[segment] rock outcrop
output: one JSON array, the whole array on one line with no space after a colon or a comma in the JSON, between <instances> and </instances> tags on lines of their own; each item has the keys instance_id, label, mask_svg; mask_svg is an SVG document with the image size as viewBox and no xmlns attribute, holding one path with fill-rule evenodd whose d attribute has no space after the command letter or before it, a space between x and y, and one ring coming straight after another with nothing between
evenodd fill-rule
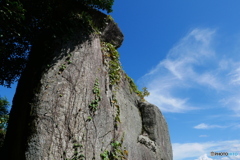
<instances>
[{"instance_id":1,"label":"rock outcrop","mask_svg":"<svg viewBox=\"0 0 240 160\"><path fill-rule=\"evenodd\" d=\"M108 21L102 29L101 34L92 34L87 40L77 44L75 40L67 42L60 48L55 50L55 56L50 63L48 70L40 75L40 79L34 80L34 87L24 87L31 84L35 74L33 66L28 65L19 82L13 103L9 127L4 152L6 159L13 160L23 159L32 160L76 159L97 160L118 160L122 159L135 160L172 160L172 151L167 124L161 112L156 106L144 101L134 87L132 81L122 70L119 62L118 54L115 48L119 47L123 41L123 36L117 25L112 21ZM76 33L75 39L82 38Z\"/></svg>"}]
</instances>

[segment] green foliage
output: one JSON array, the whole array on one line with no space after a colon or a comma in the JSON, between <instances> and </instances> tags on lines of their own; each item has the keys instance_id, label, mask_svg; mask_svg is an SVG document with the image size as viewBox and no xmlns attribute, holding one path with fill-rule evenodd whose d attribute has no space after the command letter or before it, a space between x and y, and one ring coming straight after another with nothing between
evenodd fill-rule
<instances>
[{"instance_id":1,"label":"green foliage","mask_svg":"<svg viewBox=\"0 0 240 160\"><path fill-rule=\"evenodd\" d=\"M121 123L120 116L120 106L118 105L118 101L117 101L115 93L113 93L113 98L111 102L112 104L116 109L115 113L116 112L114 119L114 128L117 129L118 129L118 124Z\"/></svg>"},{"instance_id":2,"label":"green foliage","mask_svg":"<svg viewBox=\"0 0 240 160\"><path fill-rule=\"evenodd\" d=\"M56 45L55 39L62 40L67 40L76 31L85 32L87 33L93 30L94 25L92 16L93 14L92 10L95 9L101 11L111 12L114 0L57 0L59 1L51 0L0 0L0 66L0 84L9 87L15 81L17 81L22 72L25 67L30 54L31 54L31 49L40 42L45 44L41 46L49 53ZM38 54L49 56L46 52L39 52Z\"/></svg>"},{"instance_id":3,"label":"green foliage","mask_svg":"<svg viewBox=\"0 0 240 160\"><path fill-rule=\"evenodd\" d=\"M68 65L72 63L71 59L70 61L72 55L70 54L68 54L67 58L66 58L64 63L60 65L58 74L60 74L66 69ZM48 65L47 67L49 67Z\"/></svg>"},{"instance_id":4,"label":"green foliage","mask_svg":"<svg viewBox=\"0 0 240 160\"><path fill-rule=\"evenodd\" d=\"M145 101L144 97L151 95L150 94L150 93L145 86L142 90L143 91L138 90L138 88L134 82L133 79L126 75L126 79L128 80L129 84L130 91L131 93L134 92L135 93L140 97L141 101Z\"/></svg>"},{"instance_id":5,"label":"green foliage","mask_svg":"<svg viewBox=\"0 0 240 160\"><path fill-rule=\"evenodd\" d=\"M85 157L83 153L82 155L83 149L82 151L83 145L82 144L74 143L72 147L73 149L74 150L72 155L71 158L66 158L66 154L67 154L65 150L63 153L64 158L65 156L64 160L85 160Z\"/></svg>"},{"instance_id":6,"label":"green foliage","mask_svg":"<svg viewBox=\"0 0 240 160\"><path fill-rule=\"evenodd\" d=\"M102 98L100 94L99 81L100 80L96 79L94 84L93 91L92 89L95 99L94 97L94 101L93 99L89 106L90 110L93 112L95 112L97 109L99 105L99 101L100 102Z\"/></svg>"},{"instance_id":7,"label":"green foliage","mask_svg":"<svg viewBox=\"0 0 240 160\"><path fill-rule=\"evenodd\" d=\"M110 154L109 151L105 150L104 152L100 154L100 156L102 159L103 160L110 160L109 157Z\"/></svg>"},{"instance_id":8,"label":"green foliage","mask_svg":"<svg viewBox=\"0 0 240 160\"><path fill-rule=\"evenodd\" d=\"M117 105L114 106L117 108L116 114L114 120L114 126L117 130L118 126L118 123L121 123L120 116L120 107Z\"/></svg>"},{"instance_id":9,"label":"green foliage","mask_svg":"<svg viewBox=\"0 0 240 160\"><path fill-rule=\"evenodd\" d=\"M109 74L110 84L113 85L118 84L120 82L121 74L121 66L119 61L119 57L120 57L118 52L112 44L104 42L103 41L101 45L102 47L102 52L106 57L110 58L109 65L108 63L109 67Z\"/></svg>"},{"instance_id":10,"label":"green foliage","mask_svg":"<svg viewBox=\"0 0 240 160\"><path fill-rule=\"evenodd\" d=\"M61 70L61 72L65 70L66 68L66 64L62 64L59 69L60 72Z\"/></svg>"},{"instance_id":11,"label":"green foliage","mask_svg":"<svg viewBox=\"0 0 240 160\"><path fill-rule=\"evenodd\" d=\"M117 84L120 82L121 74L122 69L119 61L119 57L120 57L118 52L112 44L104 42L101 43L102 50L102 54L103 52L104 57L111 59L110 60L107 65L109 66L109 74L110 84L113 85ZM137 94L140 98L143 102L144 101L144 97L149 96L149 94L150 94L145 86L142 90L143 91L139 91L138 88L134 82L133 79L126 75L126 79L128 80L129 84L130 91L131 93L133 92Z\"/></svg>"},{"instance_id":12,"label":"green foliage","mask_svg":"<svg viewBox=\"0 0 240 160\"><path fill-rule=\"evenodd\" d=\"M5 137L7 125L9 117L7 108L9 105L9 103L6 98L0 97L0 149L3 144L4 139Z\"/></svg>"},{"instance_id":13,"label":"green foliage","mask_svg":"<svg viewBox=\"0 0 240 160\"><path fill-rule=\"evenodd\" d=\"M91 121L92 119L92 117L90 116L88 116L86 121Z\"/></svg>"},{"instance_id":14,"label":"green foliage","mask_svg":"<svg viewBox=\"0 0 240 160\"><path fill-rule=\"evenodd\" d=\"M113 150L109 151L105 150L104 152L100 154L100 156L102 159L103 160L119 160L128 159L126 158L128 155L128 151L124 149L122 149L122 140L121 142L117 141L114 141L111 143L112 149Z\"/></svg>"},{"instance_id":15,"label":"green foliage","mask_svg":"<svg viewBox=\"0 0 240 160\"><path fill-rule=\"evenodd\" d=\"M132 92L139 93L139 91L135 83L134 84L134 80L127 75L126 76L127 81L128 79L130 91L132 94Z\"/></svg>"},{"instance_id":16,"label":"green foliage","mask_svg":"<svg viewBox=\"0 0 240 160\"><path fill-rule=\"evenodd\" d=\"M85 158L85 157L82 153L81 147L82 149L83 145L75 143L74 145L73 143L73 147L74 151L72 157L68 160L84 160Z\"/></svg>"},{"instance_id":17,"label":"green foliage","mask_svg":"<svg viewBox=\"0 0 240 160\"><path fill-rule=\"evenodd\" d=\"M142 101L143 100L144 102L144 97L151 95L150 94L150 93L145 86L142 90L142 92L141 90L138 94Z\"/></svg>"},{"instance_id":18,"label":"green foliage","mask_svg":"<svg viewBox=\"0 0 240 160\"><path fill-rule=\"evenodd\" d=\"M4 98L0 97L0 133L5 133L8 120L8 112L7 108L9 105L9 103L6 98Z\"/></svg>"},{"instance_id":19,"label":"green foliage","mask_svg":"<svg viewBox=\"0 0 240 160\"><path fill-rule=\"evenodd\" d=\"M25 19L25 15L26 11L23 7L22 3L16 0L1 0L0 3L0 85L4 85L10 87L10 84L14 81L18 79L18 78L21 74L21 72L25 66L27 58L28 50L29 46L25 36L24 37L25 30L24 32L25 24L24 26L23 22Z\"/></svg>"}]
</instances>

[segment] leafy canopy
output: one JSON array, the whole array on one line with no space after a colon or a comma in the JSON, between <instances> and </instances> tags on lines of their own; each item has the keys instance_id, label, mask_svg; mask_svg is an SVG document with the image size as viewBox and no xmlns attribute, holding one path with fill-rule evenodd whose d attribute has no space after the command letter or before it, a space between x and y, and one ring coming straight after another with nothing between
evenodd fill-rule
<instances>
[{"instance_id":1,"label":"leafy canopy","mask_svg":"<svg viewBox=\"0 0 240 160\"><path fill-rule=\"evenodd\" d=\"M17 81L23 70L27 62L28 58L31 48L34 44L40 35L48 35L49 39L53 39L57 37L61 37L65 33L71 33L73 28L83 27L91 15L87 14L88 10L95 9L102 11L106 11L107 13L112 12L112 7L114 0L0 0L0 70L0 85L9 87L15 81Z\"/></svg>"},{"instance_id":2,"label":"leafy canopy","mask_svg":"<svg viewBox=\"0 0 240 160\"><path fill-rule=\"evenodd\" d=\"M9 105L9 103L5 97L3 98L4 97L0 97L0 134L1 132L1 131L5 130L6 125L8 120L8 112L7 108Z\"/></svg>"},{"instance_id":3,"label":"leafy canopy","mask_svg":"<svg viewBox=\"0 0 240 160\"><path fill-rule=\"evenodd\" d=\"M9 106L9 103L6 98L0 97L0 149L3 143L6 132L7 123L9 118L7 107Z\"/></svg>"}]
</instances>

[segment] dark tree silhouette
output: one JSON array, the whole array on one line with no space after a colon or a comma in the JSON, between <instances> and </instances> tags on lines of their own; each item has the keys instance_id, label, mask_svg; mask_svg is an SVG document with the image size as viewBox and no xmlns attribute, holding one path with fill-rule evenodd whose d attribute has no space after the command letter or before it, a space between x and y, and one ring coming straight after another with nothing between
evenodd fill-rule
<instances>
[{"instance_id":1,"label":"dark tree silhouette","mask_svg":"<svg viewBox=\"0 0 240 160\"><path fill-rule=\"evenodd\" d=\"M31 53L31 48L42 38L48 39L45 43L47 49L49 50L54 46L53 41L57 38L67 36L68 38L75 28L89 28L89 23L91 23L91 15L88 10L95 9L108 12L108 13L112 11L113 0L0 0L0 71L0 85L10 87L12 83L18 80L22 72L25 67Z\"/></svg>"}]
</instances>

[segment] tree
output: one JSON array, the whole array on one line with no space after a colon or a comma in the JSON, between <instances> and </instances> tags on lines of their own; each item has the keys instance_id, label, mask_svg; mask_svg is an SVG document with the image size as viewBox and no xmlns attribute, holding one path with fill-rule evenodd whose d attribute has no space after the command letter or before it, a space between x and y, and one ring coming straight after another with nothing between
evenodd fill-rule
<instances>
[{"instance_id":1,"label":"tree","mask_svg":"<svg viewBox=\"0 0 240 160\"><path fill-rule=\"evenodd\" d=\"M0 97L0 148L2 147L6 132L6 129L9 116L8 115L8 111L7 107L9 106L9 103L5 97L3 98L4 97Z\"/></svg>"},{"instance_id":2,"label":"tree","mask_svg":"<svg viewBox=\"0 0 240 160\"><path fill-rule=\"evenodd\" d=\"M18 80L29 59L32 48L40 39L45 38L46 52L49 52L42 56L49 56L48 53L51 52L56 43L52 42L56 39L60 40L59 37L66 40L75 29L92 29L88 25L92 22L89 10L94 9L110 12L112 11L113 0L33 0L0 0L0 65L0 85L10 87L12 83Z\"/></svg>"}]
</instances>

